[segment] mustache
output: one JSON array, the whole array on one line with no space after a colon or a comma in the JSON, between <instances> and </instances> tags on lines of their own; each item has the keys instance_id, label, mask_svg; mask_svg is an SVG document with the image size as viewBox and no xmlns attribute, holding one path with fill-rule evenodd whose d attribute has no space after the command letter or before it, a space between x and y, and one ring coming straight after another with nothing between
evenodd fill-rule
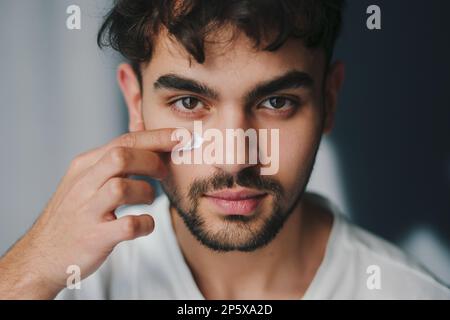
<instances>
[{"instance_id":1,"label":"mustache","mask_svg":"<svg viewBox=\"0 0 450 320\"><path fill-rule=\"evenodd\" d=\"M240 171L235 175L233 175L223 171L217 172L208 178L198 179L194 180L190 187L188 196L191 201L195 203L202 194L226 188L231 188L235 186L238 186L255 189L266 192L280 198L284 195L284 190L281 184L276 180L267 176L261 176L258 170L253 167L249 167Z\"/></svg>"}]
</instances>

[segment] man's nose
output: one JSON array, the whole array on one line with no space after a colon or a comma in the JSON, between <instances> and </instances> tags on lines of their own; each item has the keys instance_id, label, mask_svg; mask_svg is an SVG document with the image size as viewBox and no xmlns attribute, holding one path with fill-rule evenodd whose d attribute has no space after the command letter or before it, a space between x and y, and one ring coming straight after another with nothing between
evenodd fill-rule
<instances>
[{"instance_id":1,"label":"man's nose","mask_svg":"<svg viewBox=\"0 0 450 320\"><path fill-rule=\"evenodd\" d=\"M223 136L223 162L215 165L215 167L230 174L235 175L246 168L258 166L258 132L254 125L254 123L245 110L237 110L230 107L227 111L222 112L216 123L215 127L221 131Z\"/></svg>"}]
</instances>

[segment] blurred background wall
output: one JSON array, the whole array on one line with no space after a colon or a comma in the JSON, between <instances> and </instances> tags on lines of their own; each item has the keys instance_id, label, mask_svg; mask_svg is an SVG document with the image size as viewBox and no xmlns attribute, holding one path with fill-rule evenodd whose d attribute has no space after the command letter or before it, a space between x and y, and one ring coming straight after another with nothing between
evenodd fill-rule
<instances>
[{"instance_id":1,"label":"blurred background wall","mask_svg":"<svg viewBox=\"0 0 450 320\"><path fill-rule=\"evenodd\" d=\"M359 224L397 244L414 255L445 282L450 284L450 108L449 97L450 71L450 49L448 15L450 2L442 0L424 1L348 0L343 33L336 50L336 57L345 61L347 66L346 80L340 100L335 131L324 139L309 187L331 198L343 212ZM111 2L107 0L0 0L0 174L0 254L4 253L30 226L45 206L72 158L81 152L99 145L126 131L127 116L115 79L115 68L119 60L109 52L99 52L95 43L97 29ZM371 31L366 28L366 8L372 4L380 5L382 12L382 30ZM73 4L80 5L82 12L82 30L67 30L66 25L66 8Z\"/></svg>"}]
</instances>

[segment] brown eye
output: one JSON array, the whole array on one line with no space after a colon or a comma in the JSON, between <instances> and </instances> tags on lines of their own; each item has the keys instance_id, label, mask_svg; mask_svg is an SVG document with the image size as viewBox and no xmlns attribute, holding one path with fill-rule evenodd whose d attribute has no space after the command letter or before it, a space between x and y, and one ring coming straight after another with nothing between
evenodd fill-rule
<instances>
[{"instance_id":1,"label":"brown eye","mask_svg":"<svg viewBox=\"0 0 450 320\"><path fill-rule=\"evenodd\" d=\"M267 99L261 103L261 107L273 110L288 109L294 108L298 106L299 104L298 102L292 99L280 96L274 96L276 97L271 97Z\"/></svg>"},{"instance_id":2,"label":"brown eye","mask_svg":"<svg viewBox=\"0 0 450 320\"><path fill-rule=\"evenodd\" d=\"M279 109L283 107L286 103L286 99L281 97L273 97L269 99L269 102L272 107L276 109Z\"/></svg>"},{"instance_id":3,"label":"brown eye","mask_svg":"<svg viewBox=\"0 0 450 320\"><path fill-rule=\"evenodd\" d=\"M191 110L198 106L199 101L195 98L191 97L185 97L180 99L182 106L186 109Z\"/></svg>"},{"instance_id":4,"label":"brown eye","mask_svg":"<svg viewBox=\"0 0 450 320\"><path fill-rule=\"evenodd\" d=\"M184 96L170 102L169 103L170 108L175 111L181 114L190 116L202 114L208 110L207 105L197 98L192 96Z\"/></svg>"}]
</instances>

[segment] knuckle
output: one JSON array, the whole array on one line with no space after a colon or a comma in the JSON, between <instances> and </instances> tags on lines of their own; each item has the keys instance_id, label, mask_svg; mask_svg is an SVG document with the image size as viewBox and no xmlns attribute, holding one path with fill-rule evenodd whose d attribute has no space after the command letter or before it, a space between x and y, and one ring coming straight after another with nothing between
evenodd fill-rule
<instances>
[{"instance_id":1,"label":"knuckle","mask_svg":"<svg viewBox=\"0 0 450 320\"><path fill-rule=\"evenodd\" d=\"M139 224L137 219L133 216L127 216L129 217L125 217L123 223L123 228L124 236L127 238L133 238L137 233L139 228Z\"/></svg>"},{"instance_id":2,"label":"knuckle","mask_svg":"<svg viewBox=\"0 0 450 320\"><path fill-rule=\"evenodd\" d=\"M121 171L125 169L128 164L130 160L131 156L127 149L123 147L116 147L110 150L110 158L112 163L114 167Z\"/></svg>"},{"instance_id":3,"label":"knuckle","mask_svg":"<svg viewBox=\"0 0 450 320\"><path fill-rule=\"evenodd\" d=\"M136 145L136 135L132 133L129 133L122 135L119 140L119 144L125 147L130 148L134 148Z\"/></svg>"},{"instance_id":4,"label":"knuckle","mask_svg":"<svg viewBox=\"0 0 450 320\"><path fill-rule=\"evenodd\" d=\"M119 178L115 178L110 180L109 185L109 191L113 199L119 200L124 199L126 195L128 190L128 186L125 180Z\"/></svg>"},{"instance_id":5,"label":"knuckle","mask_svg":"<svg viewBox=\"0 0 450 320\"><path fill-rule=\"evenodd\" d=\"M77 171L82 165L84 161L85 156L84 154L80 154L73 159L72 160L70 164L70 170Z\"/></svg>"}]
</instances>

